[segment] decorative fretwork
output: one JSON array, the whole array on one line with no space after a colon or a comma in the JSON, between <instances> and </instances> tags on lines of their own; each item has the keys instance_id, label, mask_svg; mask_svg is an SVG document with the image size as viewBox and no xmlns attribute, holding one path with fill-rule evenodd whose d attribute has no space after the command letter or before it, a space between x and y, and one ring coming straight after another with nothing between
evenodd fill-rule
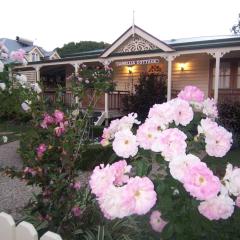
<instances>
[{"instance_id":1,"label":"decorative fretwork","mask_svg":"<svg viewBox=\"0 0 240 240\"><path fill-rule=\"evenodd\" d=\"M116 50L117 53L132 52L144 51L149 50L153 50L159 48L155 46L155 45L144 39L139 36L135 35L134 37L131 37Z\"/></svg>"}]
</instances>

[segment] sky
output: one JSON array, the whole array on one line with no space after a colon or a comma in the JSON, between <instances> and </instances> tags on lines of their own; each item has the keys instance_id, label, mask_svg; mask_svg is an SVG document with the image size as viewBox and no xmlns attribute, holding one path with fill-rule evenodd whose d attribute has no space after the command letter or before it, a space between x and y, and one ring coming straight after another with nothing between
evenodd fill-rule
<instances>
[{"instance_id":1,"label":"sky","mask_svg":"<svg viewBox=\"0 0 240 240\"><path fill-rule=\"evenodd\" d=\"M84 41L84 40L101 41L111 43L116 40L119 36L131 26L133 21L133 9L135 12L135 24L161 40L165 40L189 37L221 35L229 35L231 27L238 22L238 15L240 12L240 0L135 0L51 0L1 0L0 7L0 37L12 38L13 40L17 36L33 40L35 44L41 46L47 50L52 50L57 47L61 47L64 43Z\"/></svg>"}]
</instances>

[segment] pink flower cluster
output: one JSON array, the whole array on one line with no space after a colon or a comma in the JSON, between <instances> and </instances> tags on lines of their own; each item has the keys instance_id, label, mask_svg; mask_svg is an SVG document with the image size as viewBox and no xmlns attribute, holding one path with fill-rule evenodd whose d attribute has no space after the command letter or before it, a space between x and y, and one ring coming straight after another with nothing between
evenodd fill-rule
<instances>
[{"instance_id":1,"label":"pink flower cluster","mask_svg":"<svg viewBox=\"0 0 240 240\"><path fill-rule=\"evenodd\" d=\"M181 125L185 126L191 122L193 118L193 112L192 108L187 101L180 99L177 99L177 98L162 104L155 104L149 111L148 118L157 120L161 126L169 127L167 126L174 121L176 125Z\"/></svg>"},{"instance_id":2,"label":"pink flower cluster","mask_svg":"<svg viewBox=\"0 0 240 240\"><path fill-rule=\"evenodd\" d=\"M59 110L55 110L53 115L52 116L46 113L44 114L44 118L40 125L43 128L47 129L50 125L57 124L58 126L54 128L55 135L58 137L60 137L66 130L67 125L68 127L68 121L65 121L65 117L63 112Z\"/></svg>"},{"instance_id":3,"label":"pink flower cluster","mask_svg":"<svg viewBox=\"0 0 240 240\"><path fill-rule=\"evenodd\" d=\"M127 130L125 129L131 130L134 124L139 124L140 122L135 118L137 118L137 114L135 113L131 113L127 115L129 116L125 116L120 119L118 119L111 121L110 125L108 128L104 128L103 134L102 137L102 142L101 140L102 145L106 145L105 143L110 141L108 140L110 140L114 139L115 135L115 133L122 130Z\"/></svg>"},{"instance_id":4,"label":"pink flower cluster","mask_svg":"<svg viewBox=\"0 0 240 240\"><path fill-rule=\"evenodd\" d=\"M176 128L171 128L163 131L159 135L152 145L151 150L155 152L161 152L162 156L164 157L166 161L170 161L175 157L185 154L187 145L186 142L187 137L183 132Z\"/></svg>"},{"instance_id":5,"label":"pink flower cluster","mask_svg":"<svg viewBox=\"0 0 240 240\"><path fill-rule=\"evenodd\" d=\"M154 190L154 186L150 179L146 177L130 177L126 174L129 174L131 169L131 165L127 165L126 161L122 160L111 165L103 166L104 165L97 166L94 170L89 183L92 191L97 197L98 202L103 213L106 218L110 219L121 218L135 214L141 215L145 214L155 205L156 201L156 193Z\"/></svg>"},{"instance_id":6,"label":"pink flower cluster","mask_svg":"<svg viewBox=\"0 0 240 240\"><path fill-rule=\"evenodd\" d=\"M112 142L113 149L117 155L125 158L134 157L138 153L138 149L141 148L155 152L159 152L169 164L170 174L176 179L182 183L186 191L193 197L200 201L198 209L201 214L210 220L226 219L232 215L235 203L240 207L240 168L234 168L230 165L227 166L225 177L221 180L198 157L191 154L186 154L187 150L187 135L182 131L178 129L181 124L181 129L191 123L194 117L194 112L202 112L206 118L201 120L198 130L197 140L199 136L203 136L205 141L205 150L210 156L221 157L225 155L229 150L232 144L232 134L222 127L217 124L214 120L218 115L216 103L213 99L208 99L204 100L204 93L198 88L191 86L187 86L184 90L180 92L177 98L162 104L155 104L149 111L148 118L137 128L135 136L133 125L138 124L137 115L132 113L125 117L112 121L109 127L104 129L102 144L104 147ZM154 205L156 201L156 195L153 184L147 177L142 178L138 177L133 178L129 178L128 174L131 168L124 160L112 165L105 166L101 165L95 168L90 180L90 184L92 191L97 197L101 210L108 219L121 218L134 214L142 215L148 212ZM155 211L151 214L150 223L155 231L161 232L166 223L161 217L161 212ZM231 199L229 195L233 195L236 199L235 202ZM225 193L222 189L226 188Z\"/></svg>"},{"instance_id":7,"label":"pink flower cluster","mask_svg":"<svg viewBox=\"0 0 240 240\"><path fill-rule=\"evenodd\" d=\"M178 98L185 100L189 102L202 102L204 99L204 93L199 89L195 86L187 86L178 94Z\"/></svg>"},{"instance_id":8,"label":"pink flower cluster","mask_svg":"<svg viewBox=\"0 0 240 240\"><path fill-rule=\"evenodd\" d=\"M191 154L175 157L169 164L170 172L172 177L180 181L183 185L186 190L194 197L201 201L198 207L199 212L204 216L210 220L214 220L225 219L229 218L234 212L234 205L240 206L240 168L233 168L231 164L227 164L226 172L225 176L222 181L216 176L213 173L199 158ZM235 202L230 198L229 194L237 197ZM225 184L225 186L221 184L221 182Z\"/></svg>"},{"instance_id":9,"label":"pink flower cluster","mask_svg":"<svg viewBox=\"0 0 240 240\"><path fill-rule=\"evenodd\" d=\"M37 149L37 155L40 159L42 157L44 153L47 149L47 146L45 144L41 144L37 147L36 151Z\"/></svg>"},{"instance_id":10,"label":"pink flower cluster","mask_svg":"<svg viewBox=\"0 0 240 240\"><path fill-rule=\"evenodd\" d=\"M16 51L12 51L10 55L10 58L14 61L22 63L24 63L25 59L25 51L22 49L20 49Z\"/></svg>"},{"instance_id":11,"label":"pink flower cluster","mask_svg":"<svg viewBox=\"0 0 240 240\"><path fill-rule=\"evenodd\" d=\"M224 128L220 126L215 122L208 118L201 120L200 126L198 126L198 133L200 134L204 134L205 136L206 147L206 151L210 156L221 157L225 156L228 151L230 150L232 143L232 133L229 132Z\"/></svg>"},{"instance_id":12,"label":"pink flower cluster","mask_svg":"<svg viewBox=\"0 0 240 240\"><path fill-rule=\"evenodd\" d=\"M214 99L212 99L208 98L204 100L204 93L198 88L194 86L187 86L178 94L178 98L181 99L188 101L196 111L200 111L206 115L206 117L208 117L214 119L218 117L218 114L217 105Z\"/></svg>"}]
</instances>

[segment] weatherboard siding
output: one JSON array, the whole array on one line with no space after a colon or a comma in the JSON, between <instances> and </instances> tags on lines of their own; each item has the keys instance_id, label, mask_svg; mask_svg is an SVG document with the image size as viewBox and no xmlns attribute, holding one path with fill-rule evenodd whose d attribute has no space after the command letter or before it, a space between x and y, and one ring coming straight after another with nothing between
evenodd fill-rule
<instances>
[{"instance_id":1,"label":"weatherboard siding","mask_svg":"<svg viewBox=\"0 0 240 240\"><path fill-rule=\"evenodd\" d=\"M36 81L36 71L34 70L30 70L26 71L19 71L17 72L26 76L28 81L31 83L35 83Z\"/></svg>"},{"instance_id":2,"label":"weatherboard siding","mask_svg":"<svg viewBox=\"0 0 240 240\"><path fill-rule=\"evenodd\" d=\"M121 91L131 91L132 85L132 78L133 80L133 85L135 85L138 83L140 74L143 72L145 72L147 69L147 65L134 65L132 68L133 73L131 74L130 74L127 66L114 66L113 75L113 81L115 82L116 86L116 90Z\"/></svg>"},{"instance_id":3,"label":"weatherboard siding","mask_svg":"<svg viewBox=\"0 0 240 240\"><path fill-rule=\"evenodd\" d=\"M184 88L184 87L188 85L192 85L196 86L202 90L203 91L204 91L206 97L208 96L209 76L209 67L210 59L209 55L205 54L194 54L190 55L180 56L175 59L173 63L172 76L172 89L175 90L180 90ZM185 67L184 71L181 71L180 67L180 63L184 63Z\"/></svg>"}]
</instances>

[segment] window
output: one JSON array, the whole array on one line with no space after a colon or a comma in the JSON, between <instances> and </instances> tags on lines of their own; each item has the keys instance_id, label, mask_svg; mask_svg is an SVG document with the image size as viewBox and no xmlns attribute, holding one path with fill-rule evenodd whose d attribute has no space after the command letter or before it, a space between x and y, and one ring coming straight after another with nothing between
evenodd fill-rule
<instances>
[{"instance_id":1,"label":"window","mask_svg":"<svg viewBox=\"0 0 240 240\"><path fill-rule=\"evenodd\" d=\"M35 53L32 53L32 62L39 61L40 59L40 58L39 54Z\"/></svg>"},{"instance_id":2,"label":"window","mask_svg":"<svg viewBox=\"0 0 240 240\"><path fill-rule=\"evenodd\" d=\"M35 53L32 53L32 62L36 61L35 58Z\"/></svg>"},{"instance_id":3,"label":"window","mask_svg":"<svg viewBox=\"0 0 240 240\"><path fill-rule=\"evenodd\" d=\"M231 66L230 62L221 62L220 65L220 69L219 84L219 88L221 89L225 89L230 88L231 72ZM215 65L213 68L213 88L214 90L215 82ZM239 68L239 78L240 76L240 66ZM240 79L239 80L240 82Z\"/></svg>"}]
</instances>

